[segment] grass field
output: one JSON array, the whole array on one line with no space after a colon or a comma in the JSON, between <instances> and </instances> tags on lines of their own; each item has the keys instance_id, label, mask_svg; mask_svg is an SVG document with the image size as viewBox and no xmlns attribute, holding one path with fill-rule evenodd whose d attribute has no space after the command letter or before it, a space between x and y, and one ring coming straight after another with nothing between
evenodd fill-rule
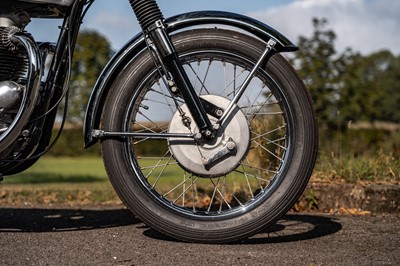
<instances>
[{"instance_id":1,"label":"grass field","mask_svg":"<svg viewBox=\"0 0 400 266\"><path fill-rule=\"evenodd\" d=\"M389 183L400 183L400 160L391 154L386 154L380 151L374 156L362 156L358 157L352 156L339 156L339 157L332 155L320 155L315 168L314 171L313 177L322 180L340 180L349 183L365 182L382 183L380 182Z\"/></svg>"},{"instance_id":2,"label":"grass field","mask_svg":"<svg viewBox=\"0 0 400 266\"><path fill-rule=\"evenodd\" d=\"M62 204L88 202L86 203L114 201L118 199L115 194L107 177L101 158L87 157L79 157L75 158L63 157L44 157L28 170L13 176L5 177L5 179L0 185L0 205L3 204L7 205L15 203L28 202L33 205L36 203L53 203ZM186 197L182 193L188 194L192 193L191 186L192 179L176 164L172 164L165 168L164 163L154 159L142 159L141 165L149 183L152 186L161 194L171 199L182 198L183 202ZM224 193L240 193L242 197L250 185L253 189L260 182L253 178L243 178L241 174L233 173L224 181L194 178L195 185L198 195L212 195L214 188L213 184L217 184ZM162 177L159 175L162 171Z\"/></svg>"},{"instance_id":3,"label":"grass field","mask_svg":"<svg viewBox=\"0 0 400 266\"><path fill-rule=\"evenodd\" d=\"M43 157L37 163L27 170L14 176L6 176L0 186L0 206L24 206L49 205L56 204L59 206L66 206L105 205L110 204L114 206L121 204L108 179L104 168L102 159L93 157L76 158L60 157Z\"/></svg>"},{"instance_id":4,"label":"grass field","mask_svg":"<svg viewBox=\"0 0 400 266\"><path fill-rule=\"evenodd\" d=\"M6 177L3 184L24 184L47 183L77 183L100 182L108 181L106 173L104 168L102 159L94 157L78 157L74 158L68 157L45 157L40 159L37 163L27 170L14 176Z\"/></svg>"},{"instance_id":5,"label":"grass field","mask_svg":"<svg viewBox=\"0 0 400 266\"><path fill-rule=\"evenodd\" d=\"M49 204L82 206L83 205L103 205L108 202L114 204L121 204L108 179L101 158L85 157L70 158L68 157L44 157L28 170L13 176L5 177L4 181L0 184L0 206L20 205L29 205L33 206L38 205ZM161 166L154 168L144 169L145 175L152 175L147 179L151 185L156 186L157 191L162 194L167 193L169 198L174 199L180 196L183 190L190 192L190 180L186 175L182 175L183 171L178 165L174 164L165 169ZM213 188L209 180L203 179L197 179L196 186L199 192L212 195ZM236 190L246 186L246 179L238 180L229 186ZM157 164L158 160L151 159L142 161L142 167L150 166ZM162 178L157 178L162 170ZM186 179L182 184L182 178ZM182 201L186 198L182 196Z\"/></svg>"},{"instance_id":6,"label":"grass field","mask_svg":"<svg viewBox=\"0 0 400 266\"><path fill-rule=\"evenodd\" d=\"M5 178L0 185L0 206L20 206L48 204L56 204L60 206L105 205L110 204L114 206L121 204L108 179L104 168L102 159L98 157L44 157L31 168L19 174ZM312 179L325 181L340 180L350 183L363 182L381 182L400 183L400 161L392 156L381 153L372 158L363 157L355 158L338 158L326 156L321 156L316 166ZM177 182L177 178L182 178L182 172L176 164L164 172L165 176L156 183L161 192ZM232 186L238 188L244 187L240 180ZM155 169L153 174L157 177L160 169ZM150 159L149 165L155 164ZM204 181L200 180L199 185Z\"/></svg>"},{"instance_id":7,"label":"grass field","mask_svg":"<svg viewBox=\"0 0 400 266\"><path fill-rule=\"evenodd\" d=\"M43 157L37 163L27 170L14 176L6 177L1 184L7 185L12 184L40 184L63 183L109 183L108 178L101 157ZM373 182L388 181L399 182L400 178L399 174L400 170L400 161L389 154L378 153L376 157L338 158L326 156L320 156L314 171L314 177L326 180L339 178L347 182L352 183L359 181L369 181ZM177 165L168 168L163 177L163 182L168 182L180 175L181 171ZM149 165L153 165L154 161L148 161ZM160 169L156 169L156 173Z\"/></svg>"}]
</instances>

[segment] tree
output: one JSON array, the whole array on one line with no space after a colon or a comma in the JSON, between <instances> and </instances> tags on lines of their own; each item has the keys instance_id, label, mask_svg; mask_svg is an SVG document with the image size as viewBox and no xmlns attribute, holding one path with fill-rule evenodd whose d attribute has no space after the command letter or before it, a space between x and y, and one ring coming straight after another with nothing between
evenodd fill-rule
<instances>
[{"instance_id":1,"label":"tree","mask_svg":"<svg viewBox=\"0 0 400 266\"><path fill-rule=\"evenodd\" d=\"M301 36L298 41L300 49L293 61L299 73L310 92L315 108L319 125L325 128L334 129L338 126L344 128L348 122L371 121L380 120L400 123L400 56L396 57L389 51L380 51L367 56L363 56L349 48L340 53L336 52L334 44L337 35L331 30L326 29L327 19L313 19L314 32L310 38Z\"/></svg>"},{"instance_id":2,"label":"tree","mask_svg":"<svg viewBox=\"0 0 400 266\"><path fill-rule=\"evenodd\" d=\"M313 22L314 31L310 39L303 36L299 36L298 44L301 49L296 55L294 62L299 74L302 78L310 92L314 105L317 116L318 122L321 126L329 126L336 114L336 109L335 102L338 98L337 91L339 70L335 60L336 52L334 42L336 38L336 34L331 30L326 30L327 20L314 18Z\"/></svg>"},{"instance_id":3,"label":"tree","mask_svg":"<svg viewBox=\"0 0 400 266\"><path fill-rule=\"evenodd\" d=\"M111 57L112 53L111 46L107 39L95 31L91 30L84 30L79 34L74 54L74 61L72 67L72 75L70 85L70 91L69 110L68 121L75 124L82 124L86 108L90 93L96 82L102 70Z\"/></svg>"},{"instance_id":4,"label":"tree","mask_svg":"<svg viewBox=\"0 0 400 266\"><path fill-rule=\"evenodd\" d=\"M379 120L396 122L400 122L400 112L398 107L400 106L400 63L399 58L394 57L390 51L384 50L364 57L359 55L354 57L352 61L348 63L342 77L343 84L340 89L340 97L337 102L338 108L341 112L341 119L344 121L372 121Z\"/></svg>"},{"instance_id":5,"label":"tree","mask_svg":"<svg viewBox=\"0 0 400 266\"><path fill-rule=\"evenodd\" d=\"M400 123L400 56L395 57L388 51L383 51L376 54L371 55L371 57L377 59L379 63L379 68L377 69L379 74L376 81L378 91L381 91L381 98L377 100L377 105L380 107L377 115L380 120L391 121L391 122Z\"/></svg>"}]
</instances>

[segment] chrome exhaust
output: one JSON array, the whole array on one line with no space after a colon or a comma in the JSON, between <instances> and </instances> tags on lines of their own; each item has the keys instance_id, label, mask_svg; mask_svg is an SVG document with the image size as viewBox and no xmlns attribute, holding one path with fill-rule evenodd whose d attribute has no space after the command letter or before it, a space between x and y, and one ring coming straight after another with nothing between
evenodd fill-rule
<instances>
[{"instance_id":1,"label":"chrome exhaust","mask_svg":"<svg viewBox=\"0 0 400 266\"><path fill-rule=\"evenodd\" d=\"M0 154L7 150L7 149L21 134L25 125L28 123L36 104L40 88L40 81L42 74L42 65L39 48L33 39L29 34L22 32L15 32L10 36L10 40L14 43L19 45L26 50L28 57L28 63L27 82L25 87L22 91L22 98L19 110L14 118L12 123L0 133ZM14 101L18 100L17 92L11 92L19 89L12 87L16 84L2 82L0 86L7 86L4 88L7 92L0 96L0 97L8 95L8 96L15 97ZM8 99L1 99L0 102L6 102Z\"/></svg>"}]
</instances>

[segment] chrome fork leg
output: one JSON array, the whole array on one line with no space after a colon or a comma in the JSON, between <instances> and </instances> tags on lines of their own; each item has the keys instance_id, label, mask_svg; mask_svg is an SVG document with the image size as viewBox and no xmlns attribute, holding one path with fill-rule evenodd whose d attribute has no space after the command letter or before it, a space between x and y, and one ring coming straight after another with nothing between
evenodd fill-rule
<instances>
[{"instance_id":1,"label":"chrome fork leg","mask_svg":"<svg viewBox=\"0 0 400 266\"><path fill-rule=\"evenodd\" d=\"M200 98L197 94L182 65L180 62L178 55L172 42L169 37L167 32L162 22L161 21L157 21L154 28L150 28L149 36L155 47L162 61L160 63L164 65L168 73L164 73L171 78L168 82L169 88L173 88L172 93L180 93L184 99L192 116L200 131L200 132L204 138L213 138L213 130L212 125L208 117L205 109Z\"/></svg>"}]
</instances>

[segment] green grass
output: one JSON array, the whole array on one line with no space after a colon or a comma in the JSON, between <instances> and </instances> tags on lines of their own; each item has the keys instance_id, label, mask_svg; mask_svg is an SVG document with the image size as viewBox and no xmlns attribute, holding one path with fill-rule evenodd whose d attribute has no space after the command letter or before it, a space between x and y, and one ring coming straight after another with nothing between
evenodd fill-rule
<instances>
[{"instance_id":1,"label":"green grass","mask_svg":"<svg viewBox=\"0 0 400 266\"><path fill-rule=\"evenodd\" d=\"M62 157L43 157L35 165L23 172L9 177L5 177L4 184L24 184L47 183L80 183L103 182L108 181L106 173L104 168L102 159L94 157L78 157L74 158Z\"/></svg>"},{"instance_id":2,"label":"green grass","mask_svg":"<svg viewBox=\"0 0 400 266\"><path fill-rule=\"evenodd\" d=\"M98 205L102 206L108 204L115 206L121 204L108 179L104 168L102 159L93 157L79 157L75 158L63 157L42 157L35 165L23 172L12 176L6 176L0 186L0 206L32 206L53 204L71 206Z\"/></svg>"},{"instance_id":3,"label":"green grass","mask_svg":"<svg viewBox=\"0 0 400 266\"><path fill-rule=\"evenodd\" d=\"M74 158L68 157L42 157L35 165L23 172L13 176L6 177L1 184L30 184L75 183L79 184L88 183L108 183L108 179L104 167L102 159L98 157L78 157ZM313 175L320 179L340 179L350 183L361 181L369 181L374 182L389 181L400 182L400 160L389 154L379 153L375 156L348 157L348 156L336 157L332 155L320 155ZM182 177L182 171L178 165L172 165L167 168L159 182L169 185L176 182L175 178ZM153 176L157 176L162 169L161 166L154 171ZM147 165L154 165L155 161L149 160Z\"/></svg>"},{"instance_id":4,"label":"green grass","mask_svg":"<svg viewBox=\"0 0 400 266\"><path fill-rule=\"evenodd\" d=\"M121 204L108 179L101 158L87 157L70 158L66 157L44 157L33 166L22 173L9 177L5 177L4 182L0 183L0 206L17 206L49 204L54 204L71 206L92 205L102 205L109 204L114 206ZM381 152L375 156L369 157L365 156L359 157L344 156L340 157L325 155L320 156L313 175L314 180L332 181L338 180L353 183L360 181L375 182L393 182L400 183L400 160L391 155ZM163 173L163 177L157 181L157 189L164 193L177 184L177 178L181 181L183 171L176 165L171 165ZM203 193L211 195L210 182L205 179L200 179L197 184L199 193L203 189ZM243 187L245 180L232 178L236 180L230 185L235 191ZM153 177L148 181L153 184L164 167L160 166L153 171ZM156 164L156 160L150 160L141 166ZM190 187L190 179L185 186ZM178 195L171 195L172 198Z\"/></svg>"},{"instance_id":5,"label":"green grass","mask_svg":"<svg viewBox=\"0 0 400 266\"><path fill-rule=\"evenodd\" d=\"M386 154L381 151L374 156L362 156L356 157L347 155L338 157L333 155L320 155L319 159L315 168L314 177L324 180L340 180L349 183L355 183L359 181L374 182L387 182L396 183L400 182L400 160L391 154Z\"/></svg>"},{"instance_id":6,"label":"green grass","mask_svg":"<svg viewBox=\"0 0 400 266\"><path fill-rule=\"evenodd\" d=\"M83 206L87 205L94 206L98 206L113 205L111 206L121 205L120 201L109 182L97 182L93 183L53 183L31 184L0 184L0 207L5 206L26 206L49 205L55 204L59 206Z\"/></svg>"},{"instance_id":7,"label":"green grass","mask_svg":"<svg viewBox=\"0 0 400 266\"><path fill-rule=\"evenodd\" d=\"M116 199L109 182L101 158L85 157L70 158L68 157L44 157L33 166L22 173L5 178L4 182L0 184L0 194L5 195L4 198L0 195L0 204L11 204L16 202L34 202L31 204L47 202L61 203L80 202L84 201L93 202L111 201ZM155 159L141 160L141 167L151 166L143 170L148 179L150 185L154 186L158 192L162 194L167 193L169 197L176 199L184 190L190 193L190 189L192 180L189 174L185 173L177 164L172 164L165 168L167 161L159 161ZM225 183L224 193L235 193L246 188L251 182L253 187L257 187L257 182L255 178L248 180L238 173L232 173ZM212 195L214 190L213 184L207 179L199 178L195 178L196 188L199 194L205 194ZM163 175L159 178L160 172ZM219 182L214 180L214 184Z\"/></svg>"}]
</instances>

